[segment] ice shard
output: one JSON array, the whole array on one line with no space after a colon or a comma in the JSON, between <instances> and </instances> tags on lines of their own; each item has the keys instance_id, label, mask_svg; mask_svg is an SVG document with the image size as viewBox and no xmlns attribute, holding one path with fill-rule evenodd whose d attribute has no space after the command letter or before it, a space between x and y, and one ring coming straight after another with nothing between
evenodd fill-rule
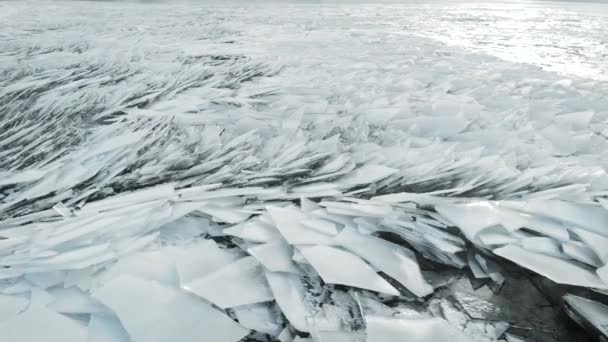
<instances>
[{"instance_id":1,"label":"ice shard","mask_svg":"<svg viewBox=\"0 0 608 342\"><path fill-rule=\"evenodd\" d=\"M600 339L604 338L608 338L608 306L601 303L577 296L569 294L564 296L565 306L567 314L571 316L576 322L584 326L597 333L596 337Z\"/></svg>"},{"instance_id":2,"label":"ice shard","mask_svg":"<svg viewBox=\"0 0 608 342\"><path fill-rule=\"evenodd\" d=\"M272 272L266 271L266 278L271 289L274 297L278 305L293 327L298 330L304 332L309 332L310 328L308 324L308 319L312 314L311 310L305 303L306 290L299 275L281 272Z\"/></svg>"},{"instance_id":3,"label":"ice shard","mask_svg":"<svg viewBox=\"0 0 608 342\"><path fill-rule=\"evenodd\" d=\"M277 239L277 241L261 245L253 246L248 249L248 252L253 256L268 270L274 272L281 272L300 273L292 261L293 252L293 248L286 243L281 239Z\"/></svg>"},{"instance_id":4,"label":"ice shard","mask_svg":"<svg viewBox=\"0 0 608 342\"><path fill-rule=\"evenodd\" d=\"M362 234L351 228L346 228L337 236L336 241L342 246L365 259L378 269L384 272L399 282L413 293L420 297L423 297L433 292L433 287L426 282L421 273L414 254L411 250L372 236Z\"/></svg>"},{"instance_id":5,"label":"ice shard","mask_svg":"<svg viewBox=\"0 0 608 342\"><path fill-rule=\"evenodd\" d=\"M494 253L518 264L534 271L558 283L601 289L608 289L608 284L605 284L596 273L585 267L566 260L547 255L531 252L514 245L508 245L495 250Z\"/></svg>"},{"instance_id":6,"label":"ice shard","mask_svg":"<svg viewBox=\"0 0 608 342\"><path fill-rule=\"evenodd\" d=\"M392 295L399 295L399 291L392 286L385 280L376 273L376 271L355 254L337 248L326 246L315 246L311 247L302 247L298 249L302 254L312 265L326 283L346 285L370 290Z\"/></svg>"}]
</instances>

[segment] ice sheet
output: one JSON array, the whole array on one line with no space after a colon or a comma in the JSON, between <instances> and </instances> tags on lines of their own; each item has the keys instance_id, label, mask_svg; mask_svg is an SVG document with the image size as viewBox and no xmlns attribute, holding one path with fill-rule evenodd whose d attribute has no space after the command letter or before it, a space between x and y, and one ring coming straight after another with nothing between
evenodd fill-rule
<instances>
[{"instance_id":1,"label":"ice sheet","mask_svg":"<svg viewBox=\"0 0 608 342\"><path fill-rule=\"evenodd\" d=\"M361 309L391 316L429 300L446 297L453 275L468 276L477 289L471 297L499 296L500 286L508 287L510 276L501 266L525 267L561 283L592 287L600 296L605 285L607 233L608 85L598 80L606 72L606 6L599 4L470 3L281 5L205 4L199 8L186 3L56 2L52 4L6 1L0 3L0 176L0 286L7 320L23 317L38 325L37 317L17 315L30 291L33 308L49 307L33 316L60 317L67 333L93 313L88 330L103 339L119 332L117 318L140 341L148 341L148 334L173 340L194 337L217 340L236 340L248 332L200 298L179 288L210 276L197 291L221 307L261 301L227 310L249 328L270 331L267 308L276 305L288 320L277 323L285 341L293 339L295 329L312 333L311 338L359 338L365 334ZM437 288L436 295L410 303L410 293L390 298L361 290L360 286L394 294L393 279L421 297L431 292L425 278ZM481 342L500 325L476 320L465 326ZM103 320L89 291L100 294L119 317ZM256 266L225 270L239 259L254 260ZM462 328L462 314L453 309L449 324ZM145 317L162 322L143 327ZM329 306L342 314L323 316ZM516 262L502 265L500 255ZM193 312L182 320L184 308ZM442 264L462 268L444 270ZM258 331L249 338L265 338Z\"/></svg>"}]
</instances>

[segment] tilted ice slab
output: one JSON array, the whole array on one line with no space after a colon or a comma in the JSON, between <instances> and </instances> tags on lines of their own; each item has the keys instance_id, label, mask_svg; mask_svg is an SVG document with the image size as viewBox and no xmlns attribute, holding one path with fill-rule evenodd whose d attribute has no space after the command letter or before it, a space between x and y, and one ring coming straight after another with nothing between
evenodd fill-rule
<instances>
[{"instance_id":1,"label":"tilted ice slab","mask_svg":"<svg viewBox=\"0 0 608 342\"><path fill-rule=\"evenodd\" d=\"M262 333L279 334L281 325L288 324L299 332L309 332L319 340L323 336L350 336L355 326L326 323L357 319L343 313L329 311L320 319L318 308L328 304L315 291L337 291L325 287L332 284L350 287L349 300L340 299L337 305L361 307L358 291L365 290L398 297L409 296L394 287L390 281L397 282L415 296L424 297L435 291L416 263L420 257L470 268L476 278L502 283L504 279L491 261L477 254L462 257L465 237L478 248L505 258L560 283L600 290L608 288L602 256L604 246L590 243L588 238L593 231L569 225L569 221L578 220L568 211L534 213L525 201L485 201L404 193L368 199L323 200L316 204L304 199L305 209L282 201L262 207L265 212L242 223L212 222L220 220L195 209L200 201L181 201L179 191L169 192L166 212L183 215L171 222L172 214L152 215L146 210L107 209L101 212L75 209L72 216L62 218L50 225L32 223L41 237L47 237L46 226L53 232L65 221L66 232L78 231L78 221L91 222L89 218L123 211L131 215L122 229L102 229L64 236L60 244L66 251L53 249L58 243L14 244L13 252L2 258L12 263L0 273L15 285L3 287L6 293L17 294L34 290L47 295L47 310L58 313L91 315L94 323L89 334L100 335L98 323L120 336L123 328L131 340L148 339L156 335L182 339L182 329L159 325L156 332L141 327L149 319L170 321L169 317L134 315L132 310L143 306L132 301L146 299L146 311L151 315L177 315L183 306L209 314L220 323L209 325L200 336L215 334L221 339L235 340L248 332L221 311L230 307L246 326ZM245 212L250 204L244 201L226 200L240 191L252 198L253 192L243 188L200 191L200 198L209 197L224 201L226 211ZM252 320L243 308L249 305L264 305L264 312L283 312L287 321L264 324ZM92 257L83 244L100 242L113 238L112 253L102 251ZM13 319L25 314L15 305L24 300L8 296L6 316ZM380 321L397 329L409 329L402 319L385 317ZM413 249L382 239L384 233L396 234ZM586 207L593 213L604 209L592 204L576 204L577 211L584 215ZM156 209L163 200L155 198L148 202L131 204L134 209L145 208L152 202ZM535 199L535 207L554 206L555 199ZM39 267L57 259L66 261L42 272ZM378 332L367 323L367 338L377 339ZM149 301L148 297L166 298L176 303ZM134 225L140 215L145 215L147 224ZM448 228L452 225L461 230L462 236ZM229 248L223 244L230 239L236 246ZM181 240L193 231L198 232L187 240ZM597 227L601 226L603 216L598 216ZM567 244L577 246L568 253ZM7 232L14 234L19 229L9 228ZM286 190L272 192L281 196ZM562 208L570 202L559 201ZM475 229L470 229L469 222L476 224ZM144 197L132 196L134 202ZM264 197L268 189L260 189Z\"/></svg>"},{"instance_id":2,"label":"tilted ice slab","mask_svg":"<svg viewBox=\"0 0 608 342\"><path fill-rule=\"evenodd\" d=\"M109 282L93 293L94 297L111 308L120 320L132 341L169 341L174 340L193 341L199 339L211 339L215 341L237 341L248 333L248 330L242 327L221 312L213 308L209 304L193 299L186 294L175 289L153 282L129 276L121 276Z\"/></svg>"}]
</instances>

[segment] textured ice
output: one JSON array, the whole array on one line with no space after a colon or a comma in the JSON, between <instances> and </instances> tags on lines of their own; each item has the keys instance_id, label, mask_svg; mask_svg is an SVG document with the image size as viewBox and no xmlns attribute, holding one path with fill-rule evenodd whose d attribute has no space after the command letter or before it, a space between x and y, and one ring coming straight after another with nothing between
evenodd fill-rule
<instances>
[{"instance_id":1,"label":"textured ice","mask_svg":"<svg viewBox=\"0 0 608 342\"><path fill-rule=\"evenodd\" d=\"M604 298L608 282L608 112L605 58L607 17L604 5L510 4L393 4L260 5L100 2L39 3L0 1L0 278L0 329L2 340L120 342L261 340L300 341L467 341L518 340L517 326L510 330L502 323L529 315L500 290L520 281L510 270L529 269L540 284L547 278L578 294ZM568 294L571 316L592 332L605 326L605 304ZM501 311L477 305L484 314L472 318L464 304L494 295ZM517 312L517 317L493 317L500 311ZM471 292L462 293L462 278L470 283ZM530 326L529 335L548 330ZM552 336L549 341L578 339ZM466 50L498 55L504 60ZM533 322L556 320L552 315ZM448 46L428 37L466 48Z\"/></svg>"}]
</instances>

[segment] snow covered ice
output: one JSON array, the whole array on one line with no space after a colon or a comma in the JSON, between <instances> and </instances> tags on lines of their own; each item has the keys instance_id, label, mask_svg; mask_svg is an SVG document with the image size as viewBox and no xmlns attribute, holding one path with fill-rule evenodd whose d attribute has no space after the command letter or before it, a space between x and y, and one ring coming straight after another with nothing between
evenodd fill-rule
<instances>
[{"instance_id":1,"label":"snow covered ice","mask_svg":"<svg viewBox=\"0 0 608 342\"><path fill-rule=\"evenodd\" d=\"M1 341L122 342L220 341L371 341L580 341L608 336L608 209L608 4L550 3L431 3L387 4L155 2L5 1L0 3L0 333ZM546 25L531 24L540 18Z\"/></svg>"}]
</instances>

